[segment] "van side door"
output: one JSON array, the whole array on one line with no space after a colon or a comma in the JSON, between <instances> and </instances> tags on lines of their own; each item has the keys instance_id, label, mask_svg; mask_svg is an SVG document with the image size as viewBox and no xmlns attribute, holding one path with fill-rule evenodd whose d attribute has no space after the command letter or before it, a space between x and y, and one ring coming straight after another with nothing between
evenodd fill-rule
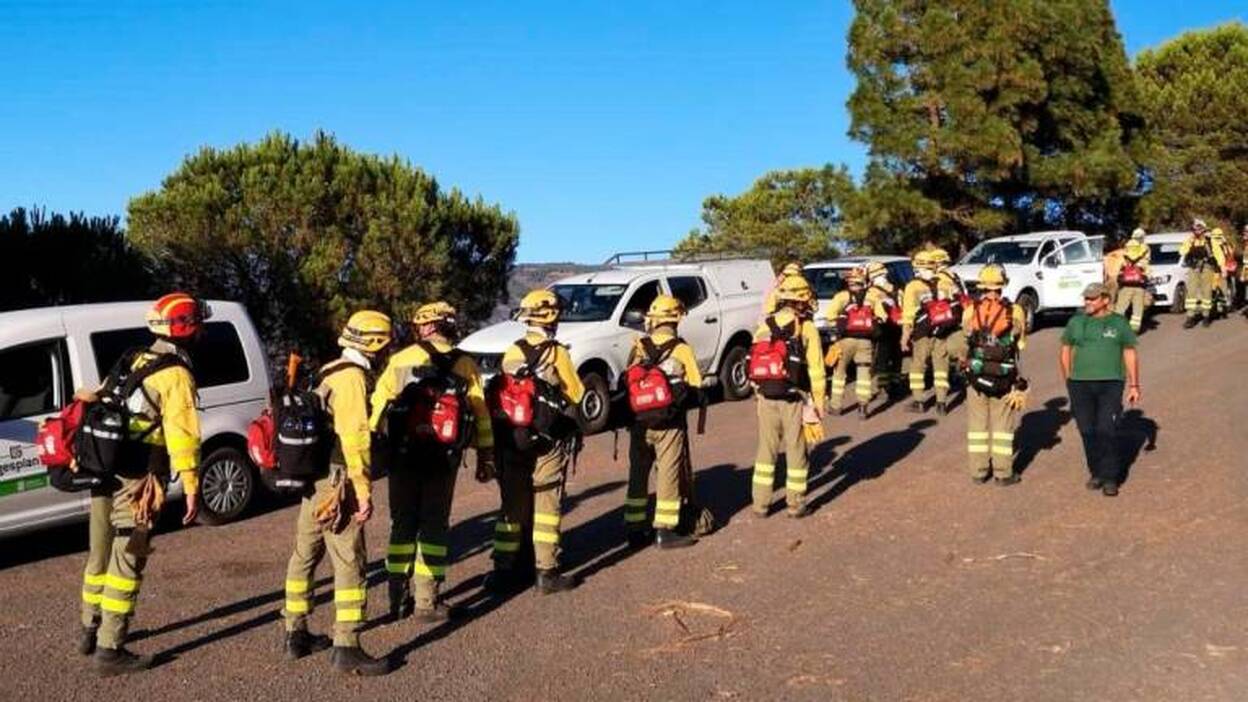
<instances>
[{"instance_id":1,"label":"van side door","mask_svg":"<svg viewBox=\"0 0 1248 702\"><path fill-rule=\"evenodd\" d=\"M49 522L59 521L85 511L89 498L89 492L63 493L49 486L47 473L38 458L35 436L39 423L63 409L72 394L72 377L65 338L59 337L30 342L0 350L0 535L27 530Z\"/></svg>"},{"instance_id":2,"label":"van side door","mask_svg":"<svg viewBox=\"0 0 1248 702\"><path fill-rule=\"evenodd\" d=\"M692 346L700 368L704 372L709 372L718 354L723 324L718 294L711 290L707 280L700 274L668 275L666 283L671 295L684 303L687 315L678 328L680 335Z\"/></svg>"},{"instance_id":3,"label":"van side door","mask_svg":"<svg viewBox=\"0 0 1248 702\"><path fill-rule=\"evenodd\" d=\"M1042 304L1045 308L1066 309L1079 308L1082 304L1082 291L1090 283L1102 281L1103 275L1099 241L1080 238L1067 243L1042 260L1043 284L1043 297Z\"/></svg>"}]
</instances>

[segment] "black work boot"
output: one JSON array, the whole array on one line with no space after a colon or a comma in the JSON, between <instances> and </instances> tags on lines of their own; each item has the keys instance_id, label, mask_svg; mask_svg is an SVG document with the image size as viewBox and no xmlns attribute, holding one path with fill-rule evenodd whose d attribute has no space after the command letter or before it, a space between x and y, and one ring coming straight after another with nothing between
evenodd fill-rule
<instances>
[{"instance_id":1,"label":"black work boot","mask_svg":"<svg viewBox=\"0 0 1248 702\"><path fill-rule=\"evenodd\" d=\"M391 579L388 584L389 618L393 621L398 621L410 617L414 609L414 599L411 594L409 580L405 579Z\"/></svg>"},{"instance_id":2,"label":"black work boot","mask_svg":"<svg viewBox=\"0 0 1248 702\"><path fill-rule=\"evenodd\" d=\"M497 595L505 594L517 588L518 579L515 573L510 569L502 569L497 567L486 576L482 586L485 591L492 594Z\"/></svg>"},{"instance_id":3,"label":"black work boot","mask_svg":"<svg viewBox=\"0 0 1248 702\"><path fill-rule=\"evenodd\" d=\"M1117 483L1110 481L1106 481L1102 487L1102 494L1107 497L1116 497L1119 493L1119 487Z\"/></svg>"},{"instance_id":4,"label":"black work boot","mask_svg":"<svg viewBox=\"0 0 1248 702\"><path fill-rule=\"evenodd\" d=\"M575 588L577 584L572 577L558 573L555 569L539 569L537 572L535 587L540 594L545 595L563 592L571 590Z\"/></svg>"},{"instance_id":5,"label":"black work boot","mask_svg":"<svg viewBox=\"0 0 1248 702\"><path fill-rule=\"evenodd\" d=\"M1090 490L1100 490L1104 485L1104 481L1097 477L1091 477L1084 486Z\"/></svg>"},{"instance_id":6,"label":"black work boot","mask_svg":"<svg viewBox=\"0 0 1248 702\"><path fill-rule=\"evenodd\" d=\"M1195 327L1201 320L1201 315L1197 314L1197 315L1190 316L1184 321L1183 328L1186 329L1191 329Z\"/></svg>"},{"instance_id":7,"label":"black work boot","mask_svg":"<svg viewBox=\"0 0 1248 702\"><path fill-rule=\"evenodd\" d=\"M994 483L1000 487L1005 487L1014 485L1019 483L1022 479L1016 473L1008 476L995 478Z\"/></svg>"},{"instance_id":8,"label":"black work boot","mask_svg":"<svg viewBox=\"0 0 1248 702\"><path fill-rule=\"evenodd\" d=\"M329 649L332 645L332 641L325 635L315 635L305 630L298 630L286 633L285 644L286 657L290 660L298 660L309 655Z\"/></svg>"},{"instance_id":9,"label":"black work boot","mask_svg":"<svg viewBox=\"0 0 1248 702\"><path fill-rule=\"evenodd\" d=\"M811 513L808 505L804 502L795 506L791 506L787 508L786 513L789 518L797 519L801 519L807 516Z\"/></svg>"},{"instance_id":10,"label":"black work boot","mask_svg":"<svg viewBox=\"0 0 1248 702\"><path fill-rule=\"evenodd\" d=\"M907 411L911 413L920 414L924 413L925 410L922 402L918 400L913 400L907 407Z\"/></svg>"},{"instance_id":11,"label":"black work boot","mask_svg":"<svg viewBox=\"0 0 1248 702\"><path fill-rule=\"evenodd\" d=\"M670 529L658 529L656 532L656 545L661 549L673 549L687 547L691 546L697 543L697 539L691 536L678 533Z\"/></svg>"},{"instance_id":12,"label":"black work boot","mask_svg":"<svg viewBox=\"0 0 1248 702\"><path fill-rule=\"evenodd\" d=\"M98 624L90 626L83 626L80 630L80 634L77 645L77 650L80 655L87 656L92 655L96 649L96 645L98 629Z\"/></svg>"},{"instance_id":13,"label":"black work boot","mask_svg":"<svg viewBox=\"0 0 1248 702\"><path fill-rule=\"evenodd\" d=\"M384 675L390 672L390 662L384 658L375 658L369 655L358 646L348 647L334 646L331 655L331 664L335 671L342 673L361 676L375 676Z\"/></svg>"},{"instance_id":14,"label":"black work boot","mask_svg":"<svg viewBox=\"0 0 1248 702\"><path fill-rule=\"evenodd\" d=\"M991 474L983 474L981 475L972 475L971 479L973 483L978 484L983 484L987 482L991 478Z\"/></svg>"},{"instance_id":15,"label":"black work boot","mask_svg":"<svg viewBox=\"0 0 1248 702\"><path fill-rule=\"evenodd\" d=\"M1207 315L1202 321L1202 327L1206 328L1211 326L1214 320L1212 315Z\"/></svg>"},{"instance_id":16,"label":"black work boot","mask_svg":"<svg viewBox=\"0 0 1248 702\"><path fill-rule=\"evenodd\" d=\"M629 548L634 549L641 549L651 544L654 540L654 534L647 530L629 531L627 536Z\"/></svg>"},{"instance_id":17,"label":"black work boot","mask_svg":"<svg viewBox=\"0 0 1248 702\"><path fill-rule=\"evenodd\" d=\"M98 647L95 652L93 660L95 670L102 676L106 677L131 673L145 670L151 667L153 660L151 656L139 655L129 651L124 646L116 649Z\"/></svg>"},{"instance_id":18,"label":"black work boot","mask_svg":"<svg viewBox=\"0 0 1248 702\"><path fill-rule=\"evenodd\" d=\"M417 607L414 611L415 619L423 623L429 623L434 624L447 621L453 617L453 609L440 601L435 603L430 607Z\"/></svg>"}]
</instances>

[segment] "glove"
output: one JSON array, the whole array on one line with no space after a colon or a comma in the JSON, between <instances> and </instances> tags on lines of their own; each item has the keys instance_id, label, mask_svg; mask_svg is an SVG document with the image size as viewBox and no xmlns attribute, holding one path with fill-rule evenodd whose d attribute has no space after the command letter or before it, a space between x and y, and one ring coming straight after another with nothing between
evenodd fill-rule
<instances>
[{"instance_id":1,"label":"glove","mask_svg":"<svg viewBox=\"0 0 1248 702\"><path fill-rule=\"evenodd\" d=\"M163 481L154 475L149 473L144 477L132 496L131 501L131 508L136 526L143 527L150 529L162 508L165 501L165 492Z\"/></svg>"},{"instance_id":2,"label":"glove","mask_svg":"<svg viewBox=\"0 0 1248 702\"><path fill-rule=\"evenodd\" d=\"M802 428L805 441L808 446L814 446L824 441L825 437L825 433L821 423L804 423Z\"/></svg>"},{"instance_id":3,"label":"glove","mask_svg":"<svg viewBox=\"0 0 1248 702\"><path fill-rule=\"evenodd\" d=\"M477 465L475 474L475 478L478 482L485 483L494 479L497 475L496 471L495 460L492 450L477 449Z\"/></svg>"},{"instance_id":4,"label":"glove","mask_svg":"<svg viewBox=\"0 0 1248 702\"><path fill-rule=\"evenodd\" d=\"M1024 378L1019 378L1015 383L1014 388L1003 398L1007 407L1016 412L1023 410L1026 405L1028 394L1028 381Z\"/></svg>"},{"instance_id":5,"label":"glove","mask_svg":"<svg viewBox=\"0 0 1248 702\"><path fill-rule=\"evenodd\" d=\"M829 346L824 358L825 366L835 366L839 361L842 354L841 344L837 342Z\"/></svg>"}]
</instances>

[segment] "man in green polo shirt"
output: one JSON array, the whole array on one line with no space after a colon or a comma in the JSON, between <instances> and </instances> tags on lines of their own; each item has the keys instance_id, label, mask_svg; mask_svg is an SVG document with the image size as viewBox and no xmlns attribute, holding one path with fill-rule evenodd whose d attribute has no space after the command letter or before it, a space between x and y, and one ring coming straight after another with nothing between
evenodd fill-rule
<instances>
[{"instance_id":1,"label":"man in green polo shirt","mask_svg":"<svg viewBox=\"0 0 1248 702\"><path fill-rule=\"evenodd\" d=\"M1105 496L1117 496L1122 467L1119 454L1117 426L1123 407L1124 385L1127 403L1133 406L1139 403L1141 397L1136 336L1125 317L1112 311L1109 291L1103 284L1091 284L1084 291L1084 312L1073 317L1063 332L1060 358L1062 377L1066 382L1073 415L1082 439L1091 479L1086 483L1089 489L1102 491Z\"/></svg>"}]
</instances>

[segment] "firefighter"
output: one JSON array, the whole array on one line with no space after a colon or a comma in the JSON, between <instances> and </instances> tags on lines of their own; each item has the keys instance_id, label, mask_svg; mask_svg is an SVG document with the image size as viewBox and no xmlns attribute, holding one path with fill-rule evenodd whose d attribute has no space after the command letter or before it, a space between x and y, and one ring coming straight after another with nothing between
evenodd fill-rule
<instances>
[{"instance_id":1,"label":"firefighter","mask_svg":"<svg viewBox=\"0 0 1248 702\"><path fill-rule=\"evenodd\" d=\"M1107 260L1106 269L1107 279L1112 279L1113 285L1111 289L1117 289L1115 311L1125 317L1130 313L1129 319L1132 330L1137 334L1141 331L1146 307L1148 303L1148 295L1147 288L1151 253L1145 241L1146 233L1143 228L1135 228L1129 241L1120 249L1116 268L1111 271Z\"/></svg>"},{"instance_id":2,"label":"firefighter","mask_svg":"<svg viewBox=\"0 0 1248 702\"><path fill-rule=\"evenodd\" d=\"M561 309L560 299L550 290L540 289L528 293L521 301L517 318L527 326L525 336L506 350L502 360L502 373L513 375L527 372L558 392L567 407L547 436L539 437L524 447L510 437L499 445L500 468L498 475L502 504L500 517L495 525L494 570L486 581L487 589L496 593L506 592L526 581L524 573L528 565L519 561L528 557L521 544L532 542L532 562L536 568L535 589L543 595L567 591L576 586L576 580L559 572L559 549L562 500L567 472L579 445L579 428L574 416L585 390L574 368L567 347L555 340Z\"/></svg>"},{"instance_id":3,"label":"firefighter","mask_svg":"<svg viewBox=\"0 0 1248 702\"><path fill-rule=\"evenodd\" d=\"M414 613L419 621L433 623L447 620L452 613L439 597L449 561L449 519L457 473L467 445L475 444L478 476L494 473L493 431L479 368L472 358L456 349L457 311L448 303L440 301L419 306L412 320L418 341L392 355L372 394L371 428L385 433L392 456L388 480L391 526L386 562L390 616L397 621ZM405 420L394 416L420 384L428 388L425 392L458 394L458 416L444 420L464 427L457 437L445 436L440 429L425 430L418 410L411 410Z\"/></svg>"},{"instance_id":4,"label":"firefighter","mask_svg":"<svg viewBox=\"0 0 1248 702\"><path fill-rule=\"evenodd\" d=\"M629 478L624 515L630 546L637 548L647 545L652 535L646 528L650 473L653 468L657 472L655 513L653 521L654 539L660 548L677 548L694 545L695 538L678 532L682 506L692 499L683 476L691 472L686 411L689 405L697 402L703 380L692 347L678 336L677 328L686 311L679 299L660 294L652 303L646 315L646 336L635 340L628 362L630 368L642 364L652 365L665 376L670 393L669 405L664 409L638 415L630 429Z\"/></svg>"},{"instance_id":5,"label":"firefighter","mask_svg":"<svg viewBox=\"0 0 1248 702\"><path fill-rule=\"evenodd\" d=\"M1213 291L1214 313L1216 317L1226 317L1229 311L1231 299L1230 270L1234 263L1233 251L1222 229L1215 227L1209 235L1214 249L1221 252L1221 263L1216 271L1209 271L1210 284Z\"/></svg>"},{"instance_id":6,"label":"firefighter","mask_svg":"<svg viewBox=\"0 0 1248 702\"><path fill-rule=\"evenodd\" d=\"M868 409L874 390L872 378L873 344L879 329L888 318L882 294L869 292L866 287L866 272L861 268L854 268L847 276L847 289L838 292L831 301L825 317L837 327L837 337L831 396L831 409L836 414L842 413L842 400L846 387L848 369L851 363L856 366L855 392L857 397L859 416L865 420L868 416Z\"/></svg>"},{"instance_id":7,"label":"firefighter","mask_svg":"<svg viewBox=\"0 0 1248 702\"><path fill-rule=\"evenodd\" d=\"M902 349L912 353L909 375L909 386L913 398L910 404L910 411L921 412L925 411L926 371L930 360L932 368L937 412L944 417L948 410L950 352L948 342L949 336L960 328L961 320L955 319L960 291L952 277L938 275L935 258L932 251L920 251L912 258L916 277L908 283L903 293L902 306Z\"/></svg>"},{"instance_id":8,"label":"firefighter","mask_svg":"<svg viewBox=\"0 0 1248 702\"><path fill-rule=\"evenodd\" d=\"M871 262L865 268L868 285L868 298L878 298L885 307L888 319L881 327L880 333L873 345L872 381L872 398L876 395L882 386L892 396L896 390L899 382L902 363L901 337L903 332L900 325L901 313L897 288L890 278L887 267L881 262Z\"/></svg>"},{"instance_id":9,"label":"firefighter","mask_svg":"<svg viewBox=\"0 0 1248 702\"><path fill-rule=\"evenodd\" d=\"M778 306L776 297L778 287L782 284L785 279L793 277L804 277L803 269L800 263L794 261L786 264L776 278L771 289L767 294L765 298L763 313L765 315L774 313Z\"/></svg>"},{"instance_id":10,"label":"firefighter","mask_svg":"<svg viewBox=\"0 0 1248 702\"><path fill-rule=\"evenodd\" d=\"M983 483L994 477L996 485L1007 486L1018 483L1020 478L1014 471L1014 432L1025 401L1027 383L1019 374L1019 353L1025 344L1025 314L1022 308L1001 296L1008 282L1004 269L992 263L982 269L978 277L977 297L963 313L962 324L967 333L969 352L964 371L968 377L967 402L967 447L972 480L977 483Z\"/></svg>"},{"instance_id":11,"label":"firefighter","mask_svg":"<svg viewBox=\"0 0 1248 702\"><path fill-rule=\"evenodd\" d=\"M812 319L816 301L809 283L801 276L785 279L777 290L778 311L766 317L754 336L755 344L782 336L801 360L801 372L774 386L760 386L757 402L759 437L752 482L752 512L761 517L768 517L773 498L777 456L782 452L786 455L786 493L787 515L799 519L810 513L805 498L808 474L807 444L803 416L804 408L821 420L826 399L826 380L820 337Z\"/></svg>"},{"instance_id":12,"label":"firefighter","mask_svg":"<svg viewBox=\"0 0 1248 702\"><path fill-rule=\"evenodd\" d=\"M1198 218L1193 224L1192 232L1180 246L1180 255L1184 266L1188 269L1185 306L1187 317L1183 328L1190 329L1202 322L1207 327L1213 322L1213 278L1220 275L1225 265L1222 249L1214 244L1207 235L1207 225Z\"/></svg>"},{"instance_id":13,"label":"firefighter","mask_svg":"<svg viewBox=\"0 0 1248 702\"><path fill-rule=\"evenodd\" d=\"M364 525L373 514L370 477L371 438L368 405L369 376L391 344L391 318L377 311L365 310L351 315L337 342L342 349L341 357L323 366L314 382L314 391L331 419L336 440L327 470L301 499L295 530L295 546L286 571L283 615L286 633L285 652L293 661L330 646L325 636L310 635L307 621L314 602L315 570L327 552L333 569L335 618L331 665L340 672L378 676L389 671L388 661L367 655L360 647L359 634L366 620L366 578L367 554ZM325 508L334 510L327 519Z\"/></svg>"},{"instance_id":14,"label":"firefighter","mask_svg":"<svg viewBox=\"0 0 1248 702\"><path fill-rule=\"evenodd\" d=\"M196 410L197 390L188 351L212 313L206 304L178 291L161 297L146 314L146 325L157 339L130 362L131 373L142 373L145 367L149 369L128 400L131 408L130 432L140 437L124 453L133 463L117 467L117 474L90 493L89 550L83 581L82 633L78 652L94 656L94 669L106 676L129 673L149 668L153 658L133 653L124 646L150 552L149 531L156 514L143 518L135 512L157 512L161 499L148 502L145 488L154 480L163 485L171 470L180 478L187 503L183 524L190 524L198 517L199 497L200 424Z\"/></svg>"}]
</instances>

